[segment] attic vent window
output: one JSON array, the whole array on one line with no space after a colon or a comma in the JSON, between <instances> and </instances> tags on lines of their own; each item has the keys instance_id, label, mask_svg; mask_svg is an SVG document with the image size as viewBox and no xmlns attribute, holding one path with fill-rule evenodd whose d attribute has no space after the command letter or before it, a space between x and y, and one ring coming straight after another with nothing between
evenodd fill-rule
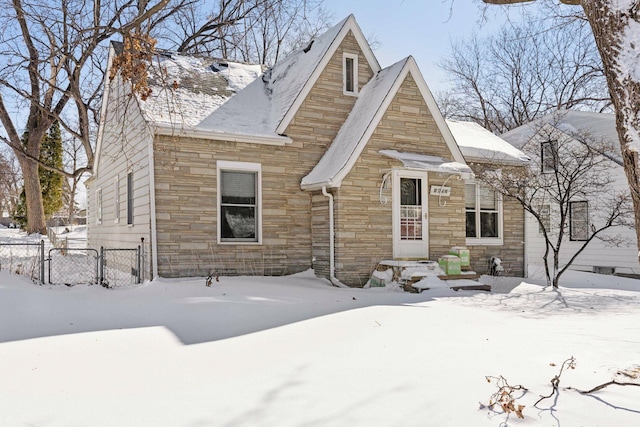
<instances>
[{"instance_id":1,"label":"attic vent window","mask_svg":"<svg viewBox=\"0 0 640 427\"><path fill-rule=\"evenodd\" d=\"M227 62L213 62L210 67L214 72L218 72L222 70L223 69L228 69L229 65Z\"/></svg>"},{"instance_id":2,"label":"attic vent window","mask_svg":"<svg viewBox=\"0 0 640 427\"><path fill-rule=\"evenodd\" d=\"M357 79L358 73L358 58L357 54L343 53L343 90L344 94L354 95L358 93Z\"/></svg>"},{"instance_id":3,"label":"attic vent window","mask_svg":"<svg viewBox=\"0 0 640 427\"><path fill-rule=\"evenodd\" d=\"M309 43L303 50L304 53L308 53L311 49L312 46L314 42L314 40L311 40Z\"/></svg>"}]
</instances>

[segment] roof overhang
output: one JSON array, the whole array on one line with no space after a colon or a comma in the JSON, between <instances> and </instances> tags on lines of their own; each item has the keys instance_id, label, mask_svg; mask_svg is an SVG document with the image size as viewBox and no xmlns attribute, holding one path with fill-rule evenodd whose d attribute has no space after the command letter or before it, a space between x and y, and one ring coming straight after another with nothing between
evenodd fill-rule
<instances>
[{"instance_id":1,"label":"roof overhang","mask_svg":"<svg viewBox=\"0 0 640 427\"><path fill-rule=\"evenodd\" d=\"M162 124L156 123L154 126L154 132L156 135L188 137L200 139L204 139L220 141L237 142L266 145L283 146L292 143L292 139L286 136L274 135L254 135L238 134L193 128L179 127L172 126L168 124Z\"/></svg>"},{"instance_id":2,"label":"roof overhang","mask_svg":"<svg viewBox=\"0 0 640 427\"><path fill-rule=\"evenodd\" d=\"M416 153L400 152L396 150L380 150L379 154L401 161L404 167L410 169L427 171L440 173L461 175L463 179L468 179L472 178L474 174L470 167L466 164L454 161L447 160L440 157L421 154Z\"/></svg>"}]
</instances>

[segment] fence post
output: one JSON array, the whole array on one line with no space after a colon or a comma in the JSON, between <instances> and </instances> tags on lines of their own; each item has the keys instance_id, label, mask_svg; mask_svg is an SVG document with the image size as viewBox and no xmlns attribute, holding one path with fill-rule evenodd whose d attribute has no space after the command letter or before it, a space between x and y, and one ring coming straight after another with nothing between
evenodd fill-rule
<instances>
[{"instance_id":1,"label":"fence post","mask_svg":"<svg viewBox=\"0 0 640 427\"><path fill-rule=\"evenodd\" d=\"M146 268L145 258L145 254L144 237L141 237L141 242L139 256L139 283L143 283L145 279L145 273L144 269Z\"/></svg>"},{"instance_id":2,"label":"fence post","mask_svg":"<svg viewBox=\"0 0 640 427\"><path fill-rule=\"evenodd\" d=\"M138 245L136 251L136 284L140 284L141 282L141 273L140 269L141 263L141 249L140 245Z\"/></svg>"},{"instance_id":3,"label":"fence post","mask_svg":"<svg viewBox=\"0 0 640 427\"><path fill-rule=\"evenodd\" d=\"M45 277L45 265L44 267L45 259L45 249L44 240L41 240L40 245L40 285L44 285Z\"/></svg>"},{"instance_id":4,"label":"fence post","mask_svg":"<svg viewBox=\"0 0 640 427\"><path fill-rule=\"evenodd\" d=\"M102 246L101 245L98 263L99 272L98 273L98 284L102 286L105 286L103 285L104 277L104 247Z\"/></svg>"}]
</instances>

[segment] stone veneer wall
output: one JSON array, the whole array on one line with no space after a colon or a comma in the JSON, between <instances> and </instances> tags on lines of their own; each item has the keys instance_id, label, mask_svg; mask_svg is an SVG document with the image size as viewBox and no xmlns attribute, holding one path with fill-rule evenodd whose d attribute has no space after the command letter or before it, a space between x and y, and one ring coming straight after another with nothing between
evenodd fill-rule
<instances>
[{"instance_id":1,"label":"stone veneer wall","mask_svg":"<svg viewBox=\"0 0 640 427\"><path fill-rule=\"evenodd\" d=\"M378 150L387 149L427 154L452 159L451 154L413 79L409 74L352 170L336 192L336 277L348 285L361 286L368 280L372 271L379 260L393 258L392 204L390 191L388 204L380 204L380 191L383 175L393 167L402 167L401 163L379 154ZM436 259L452 246L465 245L464 182L453 177L446 184L452 187L452 196L446 199L446 207L439 206L437 197L429 196L429 223L430 259ZM429 185L441 185L449 175L429 173Z\"/></svg>"},{"instance_id":2,"label":"stone veneer wall","mask_svg":"<svg viewBox=\"0 0 640 427\"><path fill-rule=\"evenodd\" d=\"M355 103L356 97L343 94L342 55L344 51L359 54L359 83L360 88L374 75L352 34L348 34L328 64L285 132L294 142L282 147L256 144L238 143L179 137L157 137L155 143L155 180L159 274L164 277L201 276L217 271L221 274L241 274L274 275L295 273L310 268L314 257L318 271L328 273L328 226L312 221L329 212L322 207L326 201L300 189L300 181L315 166L334 138ZM261 163L262 169L262 244L217 244L217 160Z\"/></svg>"}]
</instances>

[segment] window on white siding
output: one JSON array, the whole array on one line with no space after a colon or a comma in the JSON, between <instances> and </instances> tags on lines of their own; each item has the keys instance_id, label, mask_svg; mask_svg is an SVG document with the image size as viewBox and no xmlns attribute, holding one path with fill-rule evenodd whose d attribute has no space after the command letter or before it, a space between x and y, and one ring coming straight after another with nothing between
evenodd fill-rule
<instances>
[{"instance_id":1,"label":"window on white siding","mask_svg":"<svg viewBox=\"0 0 640 427\"><path fill-rule=\"evenodd\" d=\"M114 201L115 217L114 222L118 224L120 217L120 196L119 189L120 191L119 180L119 175L116 175L114 179Z\"/></svg>"},{"instance_id":2,"label":"window on white siding","mask_svg":"<svg viewBox=\"0 0 640 427\"><path fill-rule=\"evenodd\" d=\"M558 145L557 141L549 141L541 143L541 173L551 173L555 171L557 167L558 159Z\"/></svg>"},{"instance_id":3,"label":"window on white siding","mask_svg":"<svg viewBox=\"0 0 640 427\"><path fill-rule=\"evenodd\" d=\"M357 81L358 71L358 54L343 53L343 75L344 79L343 90L345 94L351 94L353 95L358 93L358 85Z\"/></svg>"},{"instance_id":4,"label":"window on white siding","mask_svg":"<svg viewBox=\"0 0 640 427\"><path fill-rule=\"evenodd\" d=\"M548 234L551 230L550 211L550 205L546 204L540 207L539 215L541 222L538 223L539 231L540 234L543 234L543 225Z\"/></svg>"},{"instance_id":5,"label":"window on white siding","mask_svg":"<svg viewBox=\"0 0 640 427\"><path fill-rule=\"evenodd\" d=\"M97 225L102 223L102 189L100 188L96 190L95 197L95 217Z\"/></svg>"},{"instance_id":6,"label":"window on white siding","mask_svg":"<svg viewBox=\"0 0 640 427\"><path fill-rule=\"evenodd\" d=\"M134 221L134 200L133 183L134 185L133 178L133 172L129 172L127 175L127 225L133 225Z\"/></svg>"},{"instance_id":7,"label":"window on white siding","mask_svg":"<svg viewBox=\"0 0 640 427\"><path fill-rule=\"evenodd\" d=\"M495 192L488 188L475 183L467 183L465 187L466 234L468 245L481 245L502 244L502 204L499 195Z\"/></svg>"},{"instance_id":8,"label":"window on white siding","mask_svg":"<svg viewBox=\"0 0 640 427\"><path fill-rule=\"evenodd\" d=\"M251 163L218 161L218 234L220 242L232 242L261 243L261 164Z\"/></svg>"},{"instance_id":9,"label":"window on white siding","mask_svg":"<svg viewBox=\"0 0 640 427\"><path fill-rule=\"evenodd\" d=\"M589 226L588 203L587 201L577 201L575 202L570 202L570 240L577 241L586 241L589 237Z\"/></svg>"}]
</instances>

